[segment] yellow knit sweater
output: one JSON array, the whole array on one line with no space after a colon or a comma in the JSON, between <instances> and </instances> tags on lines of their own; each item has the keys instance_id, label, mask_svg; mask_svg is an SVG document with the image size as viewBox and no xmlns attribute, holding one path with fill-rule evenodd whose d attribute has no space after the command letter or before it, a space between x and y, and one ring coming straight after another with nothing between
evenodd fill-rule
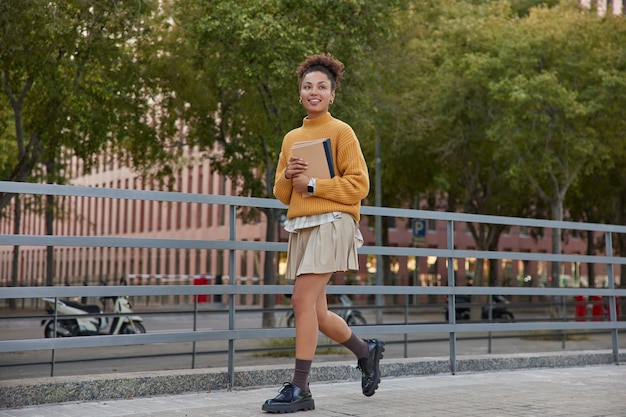
<instances>
[{"instance_id":1,"label":"yellow knit sweater","mask_svg":"<svg viewBox=\"0 0 626 417\"><path fill-rule=\"evenodd\" d=\"M353 130L348 124L332 117L329 112L324 115L313 119L304 118L303 125L287 133L283 140L276 173L274 189L274 194L280 201L289 206L287 214L288 219L296 217L337 211L351 214L359 221L361 200L366 197L369 191L369 179L367 167L359 142ZM331 179L316 179L315 195L304 199L300 193L294 191L291 180L285 178L285 171L288 161L292 154L291 150L293 143L324 138L330 138L334 163L335 177Z\"/></svg>"}]
</instances>

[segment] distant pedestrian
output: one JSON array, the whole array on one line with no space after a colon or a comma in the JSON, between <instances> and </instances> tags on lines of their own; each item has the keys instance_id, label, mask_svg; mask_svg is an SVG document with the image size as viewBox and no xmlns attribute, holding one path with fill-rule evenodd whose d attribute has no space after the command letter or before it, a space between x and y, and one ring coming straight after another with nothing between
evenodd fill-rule
<instances>
[{"instance_id":1,"label":"distant pedestrian","mask_svg":"<svg viewBox=\"0 0 626 417\"><path fill-rule=\"evenodd\" d=\"M329 110L343 76L344 65L329 54L320 54L309 57L297 69L300 101L307 113L302 126L287 133L283 140L275 180L274 193L279 200L289 206L285 228L290 233L287 260L287 278L295 280L292 299L292 304L295 315L295 368L292 381L284 383L278 396L265 402L261 409L273 413L284 413L314 409L315 405L307 382L317 345L319 331L352 351L358 359L357 366L362 372L362 393L367 396L373 396L380 383L379 361L383 356L385 342L375 339L363 340L354 334L343 319L328 309L326 287L333 273L339 271L358 270L357 249L363 243L359 227L361 201L369 193L369 179L367 167L358 139L350 125L332 117ZM308 162L293 155L292 147L296 142L330 138L335 176L331 178L309 178L306 173Z\"/></svg>"}]
</instances>

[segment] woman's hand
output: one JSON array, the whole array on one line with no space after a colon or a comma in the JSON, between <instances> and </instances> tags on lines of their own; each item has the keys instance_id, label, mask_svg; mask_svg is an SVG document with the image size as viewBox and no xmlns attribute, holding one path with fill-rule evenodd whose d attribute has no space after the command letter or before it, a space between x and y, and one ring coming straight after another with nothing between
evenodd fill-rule
<instances>
[{"instance_id":1,"label":"woman's hand","mask_svg":"<svg viewBox=\"0 0 626 417\"><path fill-rule=\"evenodd\" d=\"M293 177L292 180L293 189L297 192L302 193L307 193L307 189L309 181L309 177L305 175L301 174L300 174Z\"/></svg>"},{"instance_id":2,"label":"woman's hand","mask_svg":"<svg viewBox=\"0 0 626 417\"><path fill-rule=\"evenodd\" d=\"M308 168L308 163L301 158L293 156L288 160L287 166L285 170L285 179L293 179L304 172Z\"/></svg>"}]
</instances>

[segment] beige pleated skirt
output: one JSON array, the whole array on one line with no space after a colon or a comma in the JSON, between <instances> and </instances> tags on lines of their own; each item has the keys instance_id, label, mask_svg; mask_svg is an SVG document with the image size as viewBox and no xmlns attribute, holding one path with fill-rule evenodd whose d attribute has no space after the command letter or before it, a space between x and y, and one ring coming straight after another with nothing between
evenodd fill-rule
<instances>
[{"instance_id":1,"label":"beige pleated skirt","mask_svg":"<svg viewBox=\"0 0 626 417\"><path fill-rule=\"evenodd\" d=\"M297 230L289 234L288 255L286 270L287 279L294 279L301 274L325 274L339 271L358 270L358 242L355 236L358 225L354 217L343 212L341 217L329 223Z\"/></svg>"}]
</instances>

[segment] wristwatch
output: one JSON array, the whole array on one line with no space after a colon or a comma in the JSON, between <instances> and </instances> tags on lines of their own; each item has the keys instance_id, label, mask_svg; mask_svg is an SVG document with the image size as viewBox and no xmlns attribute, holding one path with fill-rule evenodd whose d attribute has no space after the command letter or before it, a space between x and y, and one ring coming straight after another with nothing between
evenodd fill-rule
<instances>
[{"instance_id":1,"label":"wristwatch","mask_svg":"<svg viewBox=\"0 0 626 417\"><path fill-rule=\"evenodd\" d=\"M314 178L310 178L307 186L307 190L308 194L313 195L315 191L316 181L316 179Z\"/></svg>"}]
</instances>

